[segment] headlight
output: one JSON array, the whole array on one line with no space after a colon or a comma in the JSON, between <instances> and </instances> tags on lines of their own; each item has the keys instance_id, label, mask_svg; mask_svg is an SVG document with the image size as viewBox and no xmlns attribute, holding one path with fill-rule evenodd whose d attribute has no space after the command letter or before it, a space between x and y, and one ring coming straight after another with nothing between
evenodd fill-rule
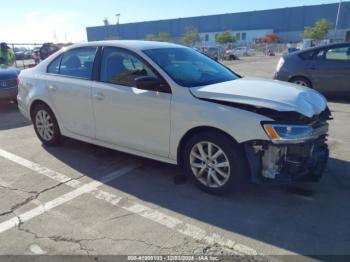
<instances>
[{"instance_id":1,"label":"headlight","mask_svg":"<svg viewBox=\"0 0 350 262\"><path fill-rule=\"evenodd\" d=\"M293 125L271 124L263 124L264 129L267 134L272 141L277 143L280 142L295 142L303 140L307 140L313 138L313 131L314 131L312 127L304 125Z\"/></svg>"},{"instance_id":2,"label":"headlight","mask_svg":"<svg viewBox=\"0 0 350 262\"><path fill-rule=\"evenodd\" d=\"M279 72L283 65L284 65L285 61L283 57L281 57L278 63L276 68L276 72Z\"/></svg>"}]
</instances>

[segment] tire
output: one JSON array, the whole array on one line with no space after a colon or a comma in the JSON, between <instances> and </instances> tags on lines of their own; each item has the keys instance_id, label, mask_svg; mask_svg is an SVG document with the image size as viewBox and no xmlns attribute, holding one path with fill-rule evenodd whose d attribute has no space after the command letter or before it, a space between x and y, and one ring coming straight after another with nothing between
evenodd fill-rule
<instances>
[{"instance_id":1,"label":"tire","mask_svg":"<svg viewBox=\"0 0 350 262\"><path fill-rule=\"evenodd\" d=\"M290 82L295 84L307 87L312 88L312 86L311 81L304 77L295 77L291 79Z\"/></svg>"},{"instance_id":2,"label":"tire","mask_svg":"<svg viewBox=\"0 0 350 262\"><path fill-rule=\"evenodd\" d=\"M248 163L238 145L231 137L220 132L203 132L192 137L188 140L184 148L183 165L187 176L201 189L212 194L226 194L242 186L243 182L249 177L249 170ZM209 147L211 147L211 154L212 158L206 158L206 160L202 157L210 155L209 151ZM202 154L199 145L201 145L204 154ZM218 154L220 149L223 154ZM216 154L219 157L215 158Z\"/></svg>"},{"instance_id":3,"label":"tire","mask_svg":"<svg viewBox=\"0 0 350 262\"><path fill-rule=\"evenodd\" d=\"M56 118L51 109L47 105L43 104L39 104L34 108L32 116L32 120L36 134L43 144L51 146L59 145L62 137L59 128Z\"/></svg>"}]
</instances>

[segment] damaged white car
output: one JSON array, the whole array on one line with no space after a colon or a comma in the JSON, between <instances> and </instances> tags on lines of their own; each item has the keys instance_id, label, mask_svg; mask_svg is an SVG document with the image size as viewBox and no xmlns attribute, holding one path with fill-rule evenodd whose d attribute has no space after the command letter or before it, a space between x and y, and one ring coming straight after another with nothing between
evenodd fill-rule
<instances>
[{"instance_id":1,"label":"damaged white car","mask_svg":"<svg viewBox=\"0 0 350 262\"><path fill-rule=\"evenodd\" d=\"M182 166L184 171L201 188L212 193L228 192L244 178L249 178L256 183L283 184L301 180L316 181L320 179L329 155L326 143L328 124L331 115L324 97L314 90L282 82L243 78L222 65L192 49L173 44L143 41L104 41L73 45L54 54L34 68L22 71L19 84L18 105L22 113L33 122L37 136L46 145L56 145L64 136L129 153Z\"/></svg>"}]
</instances>

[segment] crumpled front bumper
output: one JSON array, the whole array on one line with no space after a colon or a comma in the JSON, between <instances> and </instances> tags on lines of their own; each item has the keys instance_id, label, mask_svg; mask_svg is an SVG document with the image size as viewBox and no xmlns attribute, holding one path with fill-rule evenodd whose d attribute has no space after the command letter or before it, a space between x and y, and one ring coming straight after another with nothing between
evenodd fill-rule
<instances>
[{"instance_id":1,"label":"crumpled front bumper","mask_svg":"<svg viewBox=\"0 0 350 262\"><path fill-rule=\"evenodd\" d=\"M262 184L288 184L299 181L316 182L320 180L327 163L329 156L329 150L326 141L326 136L322 136L314 140L298 144L279 144L277 145L267 141L252 141L245 144L245 151L250 166L251 174L251 179L253 183Z\"/></svg>"}]
</instances>

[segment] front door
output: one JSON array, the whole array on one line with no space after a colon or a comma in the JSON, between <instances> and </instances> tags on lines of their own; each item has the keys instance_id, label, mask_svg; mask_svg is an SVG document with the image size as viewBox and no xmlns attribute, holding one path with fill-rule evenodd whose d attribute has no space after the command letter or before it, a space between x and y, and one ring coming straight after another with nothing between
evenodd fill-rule
<instances>
[{"instance_id":1,"label":"front door","mask_svg":"<svg viewBox=\"0 0 350 262\"><path fill-rule=\"evenodd\" d=\"M101 61L100 81L95 82L93 88L93 102L95 114L96 130L96 138L103 141L124 147L165 157L169 156L170 118L171 92L148 91L142 90L135 87L135 79L139 76L158 76L152 68L141 58L137 55L127 50L111 47L105 47L102 54Z\"/></svg>"}]
</instances>

